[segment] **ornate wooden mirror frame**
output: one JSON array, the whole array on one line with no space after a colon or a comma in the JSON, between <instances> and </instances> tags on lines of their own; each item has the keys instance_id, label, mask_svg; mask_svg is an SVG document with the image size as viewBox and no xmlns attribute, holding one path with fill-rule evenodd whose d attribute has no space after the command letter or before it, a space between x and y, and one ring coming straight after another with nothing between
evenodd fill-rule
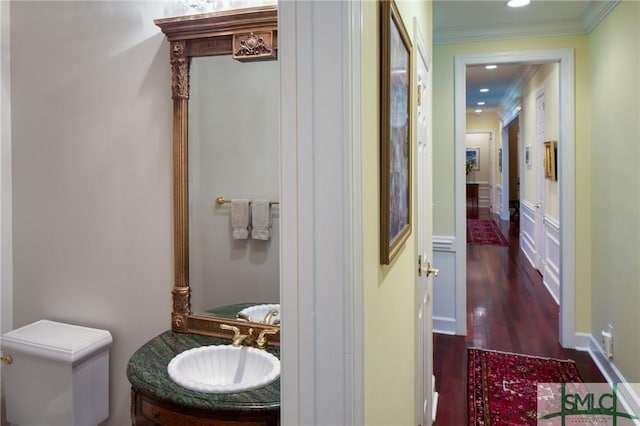
<instances>
[{"instance_id":1,"label":"ornate wooden mirror frame","mask_svg":"<svg viewBox=\"0 0 640 426\"><path fill-rule=\"evenodd\" d=\"M173 306L171 318L172 330L222 337L231 337L228 331L219 329L222 323L236 325L244 335L250 327L255 333L274 326L205 315L193 315L191 309L189 272L188 151L188 103L190 87L190 64L193 57L220 55L233 55L233 58L245 62L259 60L272 60L276 58L277 46L277 5L159 19L154 21L170 41L170 61L172 76L173 122L173 176L174 216L174 269ZM273 337L273 344L278 344L279 335Z\"/></svg>"}]
</instances>

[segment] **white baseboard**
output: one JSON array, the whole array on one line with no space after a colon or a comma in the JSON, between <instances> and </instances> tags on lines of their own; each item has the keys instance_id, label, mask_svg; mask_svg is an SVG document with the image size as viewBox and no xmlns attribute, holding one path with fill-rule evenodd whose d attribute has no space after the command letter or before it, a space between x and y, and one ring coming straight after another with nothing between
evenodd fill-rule
<instances>
[{"instance_id":1,"label":"white baseboard","mask_svg":"<svg viewBox=\"0 0 640 426\"><path fill-rule=\"evenodd\" d=\"M574 343L573 347L577 350L582 351L589 351L592 335L587 333L575 333Z\"/></svg>"},{"instance_id":2,"label":"white baseboard","mask_svg":"<svg viewBox=\"0 0 640 426\"><path fill-rule=\"evenodd\" d=\"M453 318L433 317L433 332L436 333L450 335L456 335L456 320Z\"/></svg>"},{"instance_id":3,"label":"white baseboard","mask_svg":"<svg viewBox=\"0 0 640 426\"><path fill-rule=\"evenodd\" d=\"M576 350L580 350L587 351L602 374L609 384L617 383L621 384L618 388L618 392L619 400L628 412L640 417L640 390L636 385L635 390L629 386L625 386L628 382L610 359L606 356L597 340L593 335L586 333L575 333ZM634 425L640 425L640 420L635 420Z\"/></svg>"}]
</instances>

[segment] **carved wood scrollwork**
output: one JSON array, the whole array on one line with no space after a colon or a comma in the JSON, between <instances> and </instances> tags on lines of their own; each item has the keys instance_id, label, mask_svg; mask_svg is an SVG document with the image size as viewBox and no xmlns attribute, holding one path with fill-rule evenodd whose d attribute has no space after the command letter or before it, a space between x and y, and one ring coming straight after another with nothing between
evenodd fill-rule
<instances>
[{"instance_id":1,"label":"carved wood scrollwork","mask_svg":"<svg viewBox=\"0 0 640 426\"><path fill-rule=\"evenodd\" d=\"M190 57L187 56L186 51L186 42L185 40L171 42L171 55L170 62L172 73L172 99L188 99L190 87L189 83L190 63Z\"/></svg>"},{"instance_id":2,"label":"carved wood scrollwork","mask_svg":"<svg viewBox=\"0 0 640 426\"><path fill-rule=\"evenodd\" d=\"M246 33L234 34L233 44L234 48L233 58L242 61L269 59L273 59L275 56L275 50L272 48L273 44L273 33L270 31L256 33L252 32Z\"/></svg>"},{"instance_id":3,"label":"carved wood scrollwork","mask_svg":"<svg viewBox=\"0 0 640 426\"><path fill-rule=\"evenodd\" d=\"M172 328L175 331L187 331L187 320L188 316L191 312L190 299L190 287L174 287L172 292L173 296Z\"/></svg>"}]
</instances>

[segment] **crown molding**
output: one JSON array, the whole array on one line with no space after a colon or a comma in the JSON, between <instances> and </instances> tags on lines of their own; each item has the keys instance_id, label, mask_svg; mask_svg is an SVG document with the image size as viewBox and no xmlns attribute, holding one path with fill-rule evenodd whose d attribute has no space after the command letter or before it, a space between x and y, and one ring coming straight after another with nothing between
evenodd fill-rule
<instances>
[{"instance_id":1,"label":"crown molding","mask_svg":"<svg viewBox=\"0 0 640 426\"><path fill-rule=\"evenodd\" d=\"M433 35L433 44L440 44L493 40L542 37L560 35L578 34L586 32L580 23L574 20L559 20L540 24L528 24L514 25L510 23L503 25L495 25L490 28L474 29L468 29L468 27L451 27L446 30L435 31Z\"/></svg>"},{"instance_id":2,"label":"crown molding","mask_svg":"<svg viewBox=\"0 0 640 426\"><path fill-rule=\"evenodd\" d=\"M435 29L433 35L433 44L443 44L508 39L516 39L554 36L589 33L613 10L620 0L594 0L580 16L574 19L566 19L530 24L518 24L506 23L502 25L493 25L489 28L450 27L441 30Z\"/></svg>"},{"instance_id":3,"label":"crown molding","mask_svg":"<svg viewBox=\"0 0 640 426\"><path fill-rule=\"evenodd\" d=\"M593 1L587 8L580 17L581 23L585 30L590 33L617 5L621 0L606 0L604 1Z\"/></svg>"},{"instance_id":4,"label":"crown molding","mask_svg":"<svg viewBox=\"0 0 640 426\"><path fill-rule=\"evenodd\" d=\"M520 104L518 99L521 95L522 90L528 82L538 70L540 67L539 63L536 65L532 65L524 69L517 79L515 83L510 87L508 91L500 102L502 112L508 111L511 108L513 103Z\"/></svg>"}]
</instances>

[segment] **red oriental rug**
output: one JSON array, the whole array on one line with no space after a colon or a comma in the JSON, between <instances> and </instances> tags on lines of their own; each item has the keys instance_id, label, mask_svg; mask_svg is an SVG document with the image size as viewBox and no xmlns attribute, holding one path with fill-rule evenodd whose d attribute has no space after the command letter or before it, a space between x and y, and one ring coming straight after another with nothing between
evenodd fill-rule
<instances>
[{"instance_id":1,"label":"red oriental rug","mask_svg":"<svg viewBox=\"0 0 640 426\"><path fill-rule=\"evenodd\" d=\"M494 245L509 246L508 242L501 232L496 223L492 220L471 219L467 219L467 244L486 245Z\"/></svg>"},{"instance_id":2,"label":"red oriental rug","mask_svg":"<svg viewBox=\"0 0 640 426\"><path fill-rule=\"evenodd\" d=\"M530 356L511 353L468 348L468 394L469 426L516 426L537 425L537 383L574 383L582 381L574 361Z\"/></svg>"}]
</instances>

